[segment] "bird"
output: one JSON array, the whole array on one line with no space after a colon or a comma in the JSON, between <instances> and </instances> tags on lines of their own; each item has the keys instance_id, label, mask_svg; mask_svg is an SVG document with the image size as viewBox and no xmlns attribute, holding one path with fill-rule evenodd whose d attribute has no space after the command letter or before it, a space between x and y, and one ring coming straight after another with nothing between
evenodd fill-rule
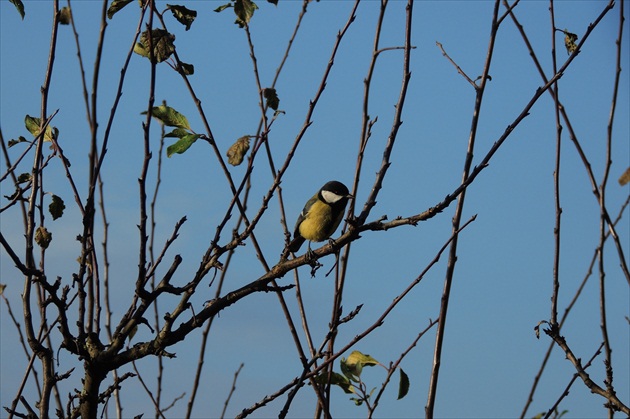
<instances>
[{"instance_id":1,"label":"bird","mask_svg":"<svg viewBox=\"0 0 630 419\"><path fill-rule=\"evenodd\" d=\"M293 253L297 253L304 241L309 240L308 247L310 254L310 242L321 242L331 237L338 227L343 217L348 200L353 198L348 189L343 183L334 180L328 182L311 198L306 203L297 220L294 231L293 240L289 243L288 250Z\"/></svg>"}]
</instances>

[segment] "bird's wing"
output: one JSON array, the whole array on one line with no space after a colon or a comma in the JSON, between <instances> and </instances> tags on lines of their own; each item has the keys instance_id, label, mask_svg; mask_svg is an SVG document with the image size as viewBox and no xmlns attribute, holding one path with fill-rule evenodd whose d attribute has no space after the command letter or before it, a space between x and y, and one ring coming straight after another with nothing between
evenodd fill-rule
<instances>
[{"instance_id":1,"label":"bird's wing","mask_svg":"<svg viewBox=\"0 0 630 419\"><path fill-rule=\"evenodd\" d=\"M294 233L294 237L296 237L300 236L299 229L299 227L302 222L306 217L309 210L312 206L317 200L318 199L317 195L315 195L309 199L305 205L298 218L295 225Z\"/></svg>"}]
</instances>

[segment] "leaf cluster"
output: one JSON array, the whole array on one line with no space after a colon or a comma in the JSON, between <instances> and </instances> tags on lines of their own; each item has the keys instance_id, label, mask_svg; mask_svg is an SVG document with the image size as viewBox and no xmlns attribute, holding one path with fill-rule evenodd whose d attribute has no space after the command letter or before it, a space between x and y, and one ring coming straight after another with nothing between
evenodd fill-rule
<instances>
[{"instance_id":1,"label":"leaf cluster","mask_svg":"<svg viewBox=\"0 0 630 419\"><path fill-rule=\"evenodd\" d=\"M376 386L367 394L365 385L361 377L364 367L371 367L376 365L380 365L391 373L388 368L371 356L355 350L346 358L340 359L340 365L341 373L334 372L323 372L317 376L316 381L321 384L328 384L335 385L342 389L346 394L354 394L358 397L349 398L358 406L368 402L376 389ZM399 368L400 373L398 393L397 399L402 399L408 394L410 383L407 375L402 368Z\"/></svg>"},{"instance_id":2,"label":"leaf cluster","mask_svg":"<svg viewBox=\"0 0 630 419\"><path fill-rule=\"evenodd\" d=\"M24 119L25 129L31 133L35 141L40 137L45 142L52 142L54 145L59 137L59 129L50 125L47 120L42 124L41 118L31 116L27 114ZM28 187L33 180L33 174L26 172L18 175L15 179L16 191L11 195L5 195L6 198L14 202L27 199L22 197L22 193L28 189ZM52 198L48 208L53 220L61 218L66 207L62 198L52 193L48 193ZM43 248L47 248L52 239L52 233L49 233L44 227L40 226L36 232L35 241ZM16 146L23 143L33 144L33 142L28 140L23 136L20 136L16 139L11 139L7 142L9 148ZM67 165L71 165L69 161L65 160ZM27 185L25 188L19 185ZM53 149L56 145L51 146Z\"/></svg>"},{"instance_id":3,"label":"leaf cluster","mask_svg":"<svg viewBox=\"0 0 630 419\"><path fill-rule=\"evenodd\" d=\"M164 136L167 138L179 138L175 143L167 147L167 156L170 157L174 154L182 154L192 146L202 135L194 133L191 129L190 125L186 116L174 109L164 104L151 109L151 116L158 120L161 124L175 128ZM141 113L146 115L146 112Z\"/></svg>"},{"instance_id":4,"label":"leaf cluster","mask_svg":"<svg viewBox=\"0 0 630 419\"><path fill-rule=\"evenodd\" d=\"M160 63L166 60L174 53L175 49L174 41L176 36L163 29L154 29L150 31L144 31L141 36L140 41L134 46L134 52L141 56L149 58L153 57L154 62Z\"/></svg>"}]
</instances>

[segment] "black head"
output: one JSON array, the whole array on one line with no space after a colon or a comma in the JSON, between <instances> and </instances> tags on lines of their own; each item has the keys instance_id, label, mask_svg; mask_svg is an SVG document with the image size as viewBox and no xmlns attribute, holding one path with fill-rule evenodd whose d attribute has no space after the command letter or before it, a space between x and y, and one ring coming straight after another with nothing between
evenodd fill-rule
<instances>
[{"instance_id":1,"label":"black head","mask_svg":"<svg viewBox=\"0 0 630 419\"><path fill-rule=\"evenodd\" d=\"M349 198L352 198L347 187L343 183L336 181L329 181L320 189L319 196L321 200L329 204L342 203L345 207L345 204Z\"/></svg>"}]
</instances>

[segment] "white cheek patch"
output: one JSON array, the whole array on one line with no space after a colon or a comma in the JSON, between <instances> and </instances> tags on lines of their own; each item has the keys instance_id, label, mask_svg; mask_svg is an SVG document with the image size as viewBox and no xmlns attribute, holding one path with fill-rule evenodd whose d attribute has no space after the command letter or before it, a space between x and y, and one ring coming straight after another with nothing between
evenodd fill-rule
<instances>
[{"instance_id":1,"label":"white cheek patch","mask_svg":"<svg viewBox=\"0 0 630 419\"><path fill-rule=\"evenodd\" d=\"M326 203L332 204L335 203L343 198L344 198L344 196L338 195L333 192L325 190L321 192L322 197Z\"/></svg>"}]
</instances>

